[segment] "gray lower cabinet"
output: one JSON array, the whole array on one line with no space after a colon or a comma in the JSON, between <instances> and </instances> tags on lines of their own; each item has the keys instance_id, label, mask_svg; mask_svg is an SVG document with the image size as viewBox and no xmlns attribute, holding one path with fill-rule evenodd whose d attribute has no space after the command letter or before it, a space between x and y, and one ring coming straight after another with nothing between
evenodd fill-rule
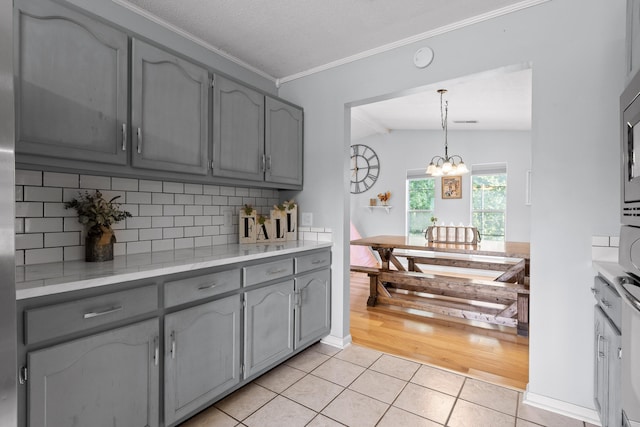
<instances>
[{"instance_id":1,"label":"gray lower cabinet","mask_svg":"<svg viewBox=\"0 0 640 427\"><path fill-rule=\"evenodd\" d=\"M207 70L134 38L132 57L132 128L133 150L132 163L133 167L184 173L206 175L208 171L208 133L209 79Z\"/></svg>"},{"instance_id":2,"label":"gray lower cabinet","mask_svg":"<svg viewBox=\"0 0 640 427\"><path fill-rule=\"evenodd\" d=\"M620 394L619 389L620 385L621 365L620 353L621 343L621 334L615 326L599 306L595 306L595 359L594 363L595 369L594 376L595 380L594 387L594 402L601 419L602 427L620 426L622 421L620 405Z\"/></svg>"},{"instance_id":3,"label":"gray lower cabinet","mask_svg":"<svg viewBox=\"0 0 640 427\"><path fill-rule=\"evenodd\" d=\"M266 160L265 181L283 184L302 185L303 169L303 115L302 110L270 97L266 97L265 116L265 152Z\"/></svg>"},{"instance_id":4,"label":"gray lower cabinet","mask_svg":"<svg viewBox=\"0 0 640 427\"><path fill-rule=\"evenodd\" d=\"M121 426L140 427L157 426L159 422L159 356L158 352L159 338L159 327L157 318L29 353L27 357L30 375L28 381L28 426L94 426L98 427Z\"/></svg>"},{"instance_id":5,"label":"gray lower cabinet","mask_svg":"<svg viewBox=\"0 0 640 427\"><path fill-rule=\"evenodd\" d=\"M245 293L244 364L244 378L247 378L267 368L284 359L294 351L293 342L294 279L250 291Z\"/></svg>"},{"instance_id":6,"label":"gray lower cabinet","mask_svg":"<svg viewBox=\"0 0 640 427\"><path fill-rule=\"evenodd\" d=\"M266 158L264 152L264 96L260 93L215 74L214 80L213 135L213 174L217 176L262 181L266 164Z\"/></svg>"},{"instance_id":7,"label":"gray lower cabinet","mask_svg":"<svg viewBox=\"0 0 640 427\"><path fill-rule=\"evenodd\" d=\"M35 2L28 0L16 0L14 10L15 51L16 61L16 153L123 165L127 163L127 140L128 95L127 84L128 56L128 40L126 34L83 15L52 2Z\"/></svg>"},{"instance_id":8,"label":"gray lower cabinet","mask_svg":"<svg viewBox=\"0 0 640 427\"><path fill-rule=\"evenodd\" d=\"M326 269L296 277L295 282L295 293L296 297L295 312L295 322L294 329L295 333L294 342L294 348L297 349L315 341L329 334L330 330L330 269Z\"/></svg>"},{"instance_id":9,"label":"gray lower cabinet","mask_svg":"<svg viewBox=\"0 0 640 427\"><path fill-rule=\"evenodd\" d=\"M205 405L217 396L240 382L241 295L233 295L225 298L176 312L165 316L164 338L165 346L164 358L165 384L164 416L166 425L172 425L181 418Z\"/></svg>"}]
</instances>

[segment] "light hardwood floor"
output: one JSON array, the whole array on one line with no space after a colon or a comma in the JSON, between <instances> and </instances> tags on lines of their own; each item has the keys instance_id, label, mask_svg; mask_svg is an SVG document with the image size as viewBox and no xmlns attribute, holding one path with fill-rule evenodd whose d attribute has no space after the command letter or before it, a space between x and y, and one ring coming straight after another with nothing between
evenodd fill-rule
<instances>
[{"instance_id":1,"label":"light hardwood floor","mask_svg":"<svg viewBox=\"0 0 640 427\"><path fill-rule=\"evenodd\" d=\"M369 278L364 274L351 272L350 295L350 316L352 341L356 344L421 362L437 366L500 385L524 390L528 381L528 338L517 336L512 328L480 327L448 320L414 314L405 310L382 306L370 307L366 305L369 289Z\"/></svg>"}]
</instances>

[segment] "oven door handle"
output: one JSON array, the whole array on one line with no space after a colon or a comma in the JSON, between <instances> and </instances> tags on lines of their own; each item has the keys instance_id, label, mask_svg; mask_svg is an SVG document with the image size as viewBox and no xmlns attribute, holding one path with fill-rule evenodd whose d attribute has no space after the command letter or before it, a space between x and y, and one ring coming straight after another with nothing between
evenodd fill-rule
<instances>
[{"instance_id":1,"label":"oven door handle","mask_svg":"<svg viewBox=\"0 0 640 427\"><path fill-rule=\"evenodd\" d=\"M640 311L640 301L630 292L626 289L625 285L638 286L629 279L625 277L619 277L614 284L616 289L620 294L635 310Z\"/></svg>"}]
</instances>

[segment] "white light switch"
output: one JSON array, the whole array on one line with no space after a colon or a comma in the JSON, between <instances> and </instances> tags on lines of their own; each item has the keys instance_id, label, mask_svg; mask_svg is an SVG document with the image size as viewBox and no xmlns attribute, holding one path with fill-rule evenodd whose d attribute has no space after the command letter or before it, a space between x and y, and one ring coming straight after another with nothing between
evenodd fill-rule
<instances>
[{"instance_id":1,"label":"white light switch","mask_svg":"<svg viewBox=\"0 0 640 427\"><path fill-rule=\"evenodd\" d=\"M301 215L301 226L310 227L312 226L313 222L313 214L308 212L303 212Z\"/></svg>"}]
</instances>

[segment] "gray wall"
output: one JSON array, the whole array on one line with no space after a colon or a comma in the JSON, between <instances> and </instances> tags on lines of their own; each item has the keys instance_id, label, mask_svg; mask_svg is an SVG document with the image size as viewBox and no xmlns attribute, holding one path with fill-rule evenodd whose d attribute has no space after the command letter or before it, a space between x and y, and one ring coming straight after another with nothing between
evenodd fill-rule
<instances>
[{"instance_id":1,"label":"gray wall","mask_svg":"<svg viewBox=\"0 0 640 427\"><path fill-rule=\"evenodd\" d=\"M348 180L349 154L349 112L344 110L352 103L504 66L531 62L533 70L532 151L533 181L531 215L531 304L530 377L527 399L543 402L579 416L594 417L592 398L593 368L592 308L593 300L589 290L594 272L591 268L591 235L617 235L619 226L619 153L618 98L625 83L625 1L552 1L461 29L283 84L279 95L305 107L305 190L295 197L304 210L313 211L315 224L331 228L334 236L333 261L333 336L349 339L348 238L350 207ZM422 45L429 45L435 52L434 62L426 70L412 66L412 55Z\"/></svg>"},{"instance_id":2,"label":"gray wall","mask_svg":"<svg viewBox=\"0 0 640 427\"><path fill-rule=\"evenodd\" d=\"M380 234L405 234L406 226L406 171L416 169L424 171L430 159L435 155L443 155L443 131L393 131L388 134L365 137L351 142L368 145L379 155L381 166L379 178L370 190L356 195L351 195L351 220L363 236L370 236ZM530 206L525 204L525 190L526 172L531 166L531 132L524 131L449 131L449 154L461 155L470 169L474 165L494 163L507 164L507 226L506 233L508 241L530 241ZM436 178L436 189L435 214L441 222L467 225L471 222L470 173L462 177L462 198L442 200L441 193L440 178ZM377 194L389 190L392 194L389 204L393 206L388 214L379 208L371 212L366 208L370 198L376 198Z\"/></svg>"}]
</instances>

